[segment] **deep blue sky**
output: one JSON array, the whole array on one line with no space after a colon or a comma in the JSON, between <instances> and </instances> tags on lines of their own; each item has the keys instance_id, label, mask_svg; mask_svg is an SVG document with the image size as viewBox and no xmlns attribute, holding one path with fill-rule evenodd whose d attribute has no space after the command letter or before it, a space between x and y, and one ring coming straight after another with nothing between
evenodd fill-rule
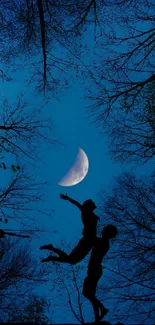
<instances>
[{"instance_id":1,"label":"deep blue sky","mask_svg":"<svg viewBox=\"0 0 155 325\"><path fill-rule=\"evenodd\" d=\"M48 232L40 232L39 238L32 241L32 251L39 256L47 256L48 252L43 253L39 251L39 246L50 242L61 248L60 240L64 240L66 245L70 243L73 248L80 238L82 230L82 224L79 211L72 205L68 202L64 201L59 198L60 192L65 193L83 203L86 199L91 198L95 201L98 206L99 202L98 193L101 188L108 191L113 185L116 176L129 168L132 170L132 166L117 164L112 161L108 153L108 138L100 134L96 125L92 124L88 116L87 101L83 99L84 90L79 81L61 96L59 101L52 98L48 103L44 102L43 96L35 93L33 85L28 88L24 83L28 72L26 69L13 74L14 80L8 84L1 84L1 94L11 101L22 92L28 103L35 107L42 105L41 117L45 119L52 116L52 126L53 130L49 135L61 142L66 146L56 144L50 146L46 144L40 147L38 142L38 149L42 161L38 161L35 172L38 182L43 181L49 181L45 191L47 201L41 206L41 210L52 209L54 210L52 218L44 217L40 214L35 215L36 224L41 228L44 227ZM70 169L80 146L87 154L89 161L89 169L86 178L80 183L72 187L62 187L57 184L67 169ZM53 321L63 323L64 319L63 313L57 310L55 315ZM86 320L91 321L91 308L88 302L84 302L88 306L85 310ZM76 322L69 311L66 315L65 322L71 321ZM34 172L31 161L30 160L27 167L30 173ZM49 282L48 289L40 288L41 291L48 292L48 297L50 298L49 290L50 284ZM140 168L144 173L147 172L147 167ZM11 222L6 227L10 229ZM64 302L66 305L67 301L64 297ZM109 315L105 319L110 320ZM57 233L52 233L54 229ZM85 264L85 273L87 266ZM98 209L95 213L98 214ZM17 230L17 223L15 226Z\"/></svg>"},{"instance_id":2,"label":"deep blue sky","mask_svg":"<svg viewBox=\"0 0 155 325\"><path fill-rule=\"evenodd\" d=\"M112 162L108 153L107 138L99 133L97 127L91 123L87 115L87 111L86 107L88 102L82 98L83 92L78 82L69 92L62 96L60 101L51 99L48 104L44 103L41 96L36 96L32 87L27 90L21 80L25 76L17 72L15 82L3 86L3 94L12 100L21 92L23 93L28 102L35 107L41 103L43 104L41 116L45 119L52 116L53 123L52 125L53 131L50 135L66 145L65 146L57 144L53 145L45 144L40 147L38 142L38 151L42 160L37 162L37 167L34 171L30 160L27 168L30 173L35 172L37 181L47 181L48 185L45 188L46 201L40 206L42 210L54 209L52 217L48 217L34 213L36 224L40 229L44 228L45 232L40 232L37 238L32 239L32 251L38 258L48 256L48 251L40 252L39 247L44 244L48 243L52 243L61 249L61 239L65 244L66 247L69 243L73 248L80 238L83 226L80 217L80 213L77 208L66 201L61 200L59 196L60 192L65 193L83 203L86 199L91 198L95 201L97 205L100 203L98 196L99 189L108 190L113 187L114 183L115 177L125 170L132 167ZM85 151L89 160L89 167L88 174L82 182L72 187L63 187L56 184L65 171L71 167L80 146ZM77 322L70 311L65 306L61 308L61 314L58 306L53 315L53 320L57 323ZM51 279L48 285L37 286L37 292L45 294L53 302L53 293L50 293L51 283ZM93 320L93 315L91 305L85 300L84 309L85 320L89 321ZM87 266L86 260L78 265L84 265L83 275L82 280L86 276ZM66 305L68 297L63 293L60 299L62 304ZM19 226L11 222L5 228L15 227L16 230ZM51 264L51 276L55 276L55 271ZM105 319L111 320L109 312ZM102 276L101 282L105 280ZM52 233L54 229L57 233ZM99 211L96 209L98 215ZM66 318L64 319L64 312Z\"/></svg>"},{"instance_id":3,"label":"deep blue sky","mask_svg":"<svg viewBox=\"0 0 155 325\"><path fill-rule=\"evenodd\" d=\"M60 199L59 193L65 193L83 203L86 199L91 198L98 204L99 200L97 195L101 187L106 190L112 185L114 177L120 173L123 168L118 164L114 164L108 155L107 138L100 135L95 125L91 123L87 115L88 112L86 108L88 102L82 98L84 93L80 83L75 84L68 92L60 96L60 101L51 99L48 103L45 103L41 95L37 95L34 91L33 86L26 88L24 81L27 71L21 71L13 75L14 81L8 84L2 84L1 89L3 97L7 97L9 101L13 103L17 96L22 93L27 102L35 108L42 105L42 110L41 115L43 119L47 119L52 116L52 130L50 135L65 145L56 144L50 145L46 143L40 147L38 142L38 150L41 160L37 161L35 171L31 161L28 162L27 169L31 174L35 173L37 182L43 182L47 180L48 184L45 189L46 202L40 205L40 209L47 211L49 208L54 210L53 214L51 218L34 213L36 224L40 229L44 228L45 232L40 232L36 238L32 239L32 252L39 257L48 256L48 252L40 252L39 247L44 244L52 242L55 246L61 247L60 240L64 241L66 246L69 244L74 247L82 235L82 231L83 227L78 209L69 203ZM89 168L88 173L83 181L76 185L71 187L63 187L58 184L59 179L62 177L66 170L70 169L77 154L79 146L85 151L88 157L89 163ZM50 285L46 286L39 286L37 292L47 293L47 297L51 299L50 289ZM86 300L85 316L87 320L92 320L91 316L92 310L90 305ZM54 321L60 323L64 321L63 317L59 310L55 309ZM20 226L16 223L9 221L5 228L19 229ZM66 317L65 322L71 321L76 322L70 311L66 313ZM88 264L84 264L84 272L83 279L86 274ZM67 296L64 300L65 305L67 301ZM5 181L6 172L3 174ZM30 227L34 225L30 221ZM10 160L12 164L12 156ZM52 232L56 229L56 233Z\"/></svg>"}]
</instances>

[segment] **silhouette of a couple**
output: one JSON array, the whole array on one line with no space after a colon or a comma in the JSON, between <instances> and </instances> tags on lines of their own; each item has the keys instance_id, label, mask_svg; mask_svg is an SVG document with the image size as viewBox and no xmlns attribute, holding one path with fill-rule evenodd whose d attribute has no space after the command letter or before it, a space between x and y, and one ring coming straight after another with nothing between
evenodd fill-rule
<instances>
[{"instance_id":1,"label":"silhouette of a couple","mask_svg":"<svg viewBox=\"0 0 155 325\"><path fill-rule=\"evenodd\" d=\"M83 236L80 240L76 247L72 251L68 256L64 251L63 251L54 247L52 244L46 245L40 247L41 250L46 249L50 250L59 255L57 256L50 255L46 258L41 260L41 262L46 262L55 261L64 263L65 262L73 265L81 261L90 251L92 249L90 260L88 266L87 276L84 281L83 290L83 294L92 304L95 316L95 321L99 322L107 313L108 311L99 300L95 297L97 284L99 280L102 275L102 265L101 267L102 260L106 253L108 252L110 239L114 238L117 234L117 229L114 225L109 225L103 228L102 233L102 237L96 237L97 223L98 218L93 212L96 208L95 203L90 199L85 201L82 206L78 201L72 199L66 195L60 194L60 197L65 200L67 200L78 207L81 212L81 216L84 227L82 234Z\"/></svg>"}]
</instances>

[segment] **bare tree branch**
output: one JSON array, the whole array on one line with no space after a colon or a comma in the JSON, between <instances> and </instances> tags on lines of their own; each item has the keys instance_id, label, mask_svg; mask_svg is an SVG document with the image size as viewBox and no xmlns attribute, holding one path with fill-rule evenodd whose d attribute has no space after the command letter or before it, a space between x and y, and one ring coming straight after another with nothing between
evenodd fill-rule
<instances>
[{"instance_id":1,"label":"bare tree branch","mask_svg":"<svg viewBox=\"0 0 155 325\"><path fill-rule=\"evenodd\" d=\"M116 225L119 233L116 245L105 259L105 268L117 276L111 275L108 272L107 277L100 288L100 295L104 291L105 300L112 301L116 300L116 304L113 304L113 310L118 309L119 319L124 322L128 314L128 321L132 322L145 324L147 318L152 325L153 314L154 310L153 305L155 290L153 273L154 267L154 257L155 253L154 246L154 236L155 232L154 221L155 201L154 180L145 178L145 181L137 178L129 173L125 173L121 177L117 178L116 185L111 194L104 194L104 205L101 203L101 213L103 214L104 224L109 222ZM100 193L101 200L103 201L102 193ZM145 300L145 309L143 309L143 304Z\"/></svg>"}]
</instances>

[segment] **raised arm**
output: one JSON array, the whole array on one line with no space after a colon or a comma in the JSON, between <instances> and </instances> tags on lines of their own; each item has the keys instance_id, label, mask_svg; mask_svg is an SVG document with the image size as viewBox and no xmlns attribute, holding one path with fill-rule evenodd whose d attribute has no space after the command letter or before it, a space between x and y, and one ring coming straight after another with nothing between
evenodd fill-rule
<instances>
[{"instance_id":1,"label":"raised arm","mask_svg":"<svg viewBox=\"0 0 155 325\"><path fill-rule=\"evenodd\" d=\"M71 198L66 194L67 195L61 194L60 193L60 197L65 200L67 200L78 207L82 212L82 205L77 201Z\"/></svg>"}]
</instances>

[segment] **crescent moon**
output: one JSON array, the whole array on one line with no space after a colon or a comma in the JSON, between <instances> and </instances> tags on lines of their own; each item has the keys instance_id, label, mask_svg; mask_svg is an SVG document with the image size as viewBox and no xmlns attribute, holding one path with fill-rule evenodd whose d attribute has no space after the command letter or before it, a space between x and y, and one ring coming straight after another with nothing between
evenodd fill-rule
<instances>
[{"instance_id":1,"label":"crescent moon","mask_svg":"<svg viewBox=\"0 0 155 325\"><path fill-rule=\"evenodd\" d=\"M88 172L89 164L88 158L84 151L80 148L79 149L78 154L75 161L73 165L66 174L58 183L59 185L64 186L72 186L77 184L83 180Z\"/></svg>"}]
</instances>

